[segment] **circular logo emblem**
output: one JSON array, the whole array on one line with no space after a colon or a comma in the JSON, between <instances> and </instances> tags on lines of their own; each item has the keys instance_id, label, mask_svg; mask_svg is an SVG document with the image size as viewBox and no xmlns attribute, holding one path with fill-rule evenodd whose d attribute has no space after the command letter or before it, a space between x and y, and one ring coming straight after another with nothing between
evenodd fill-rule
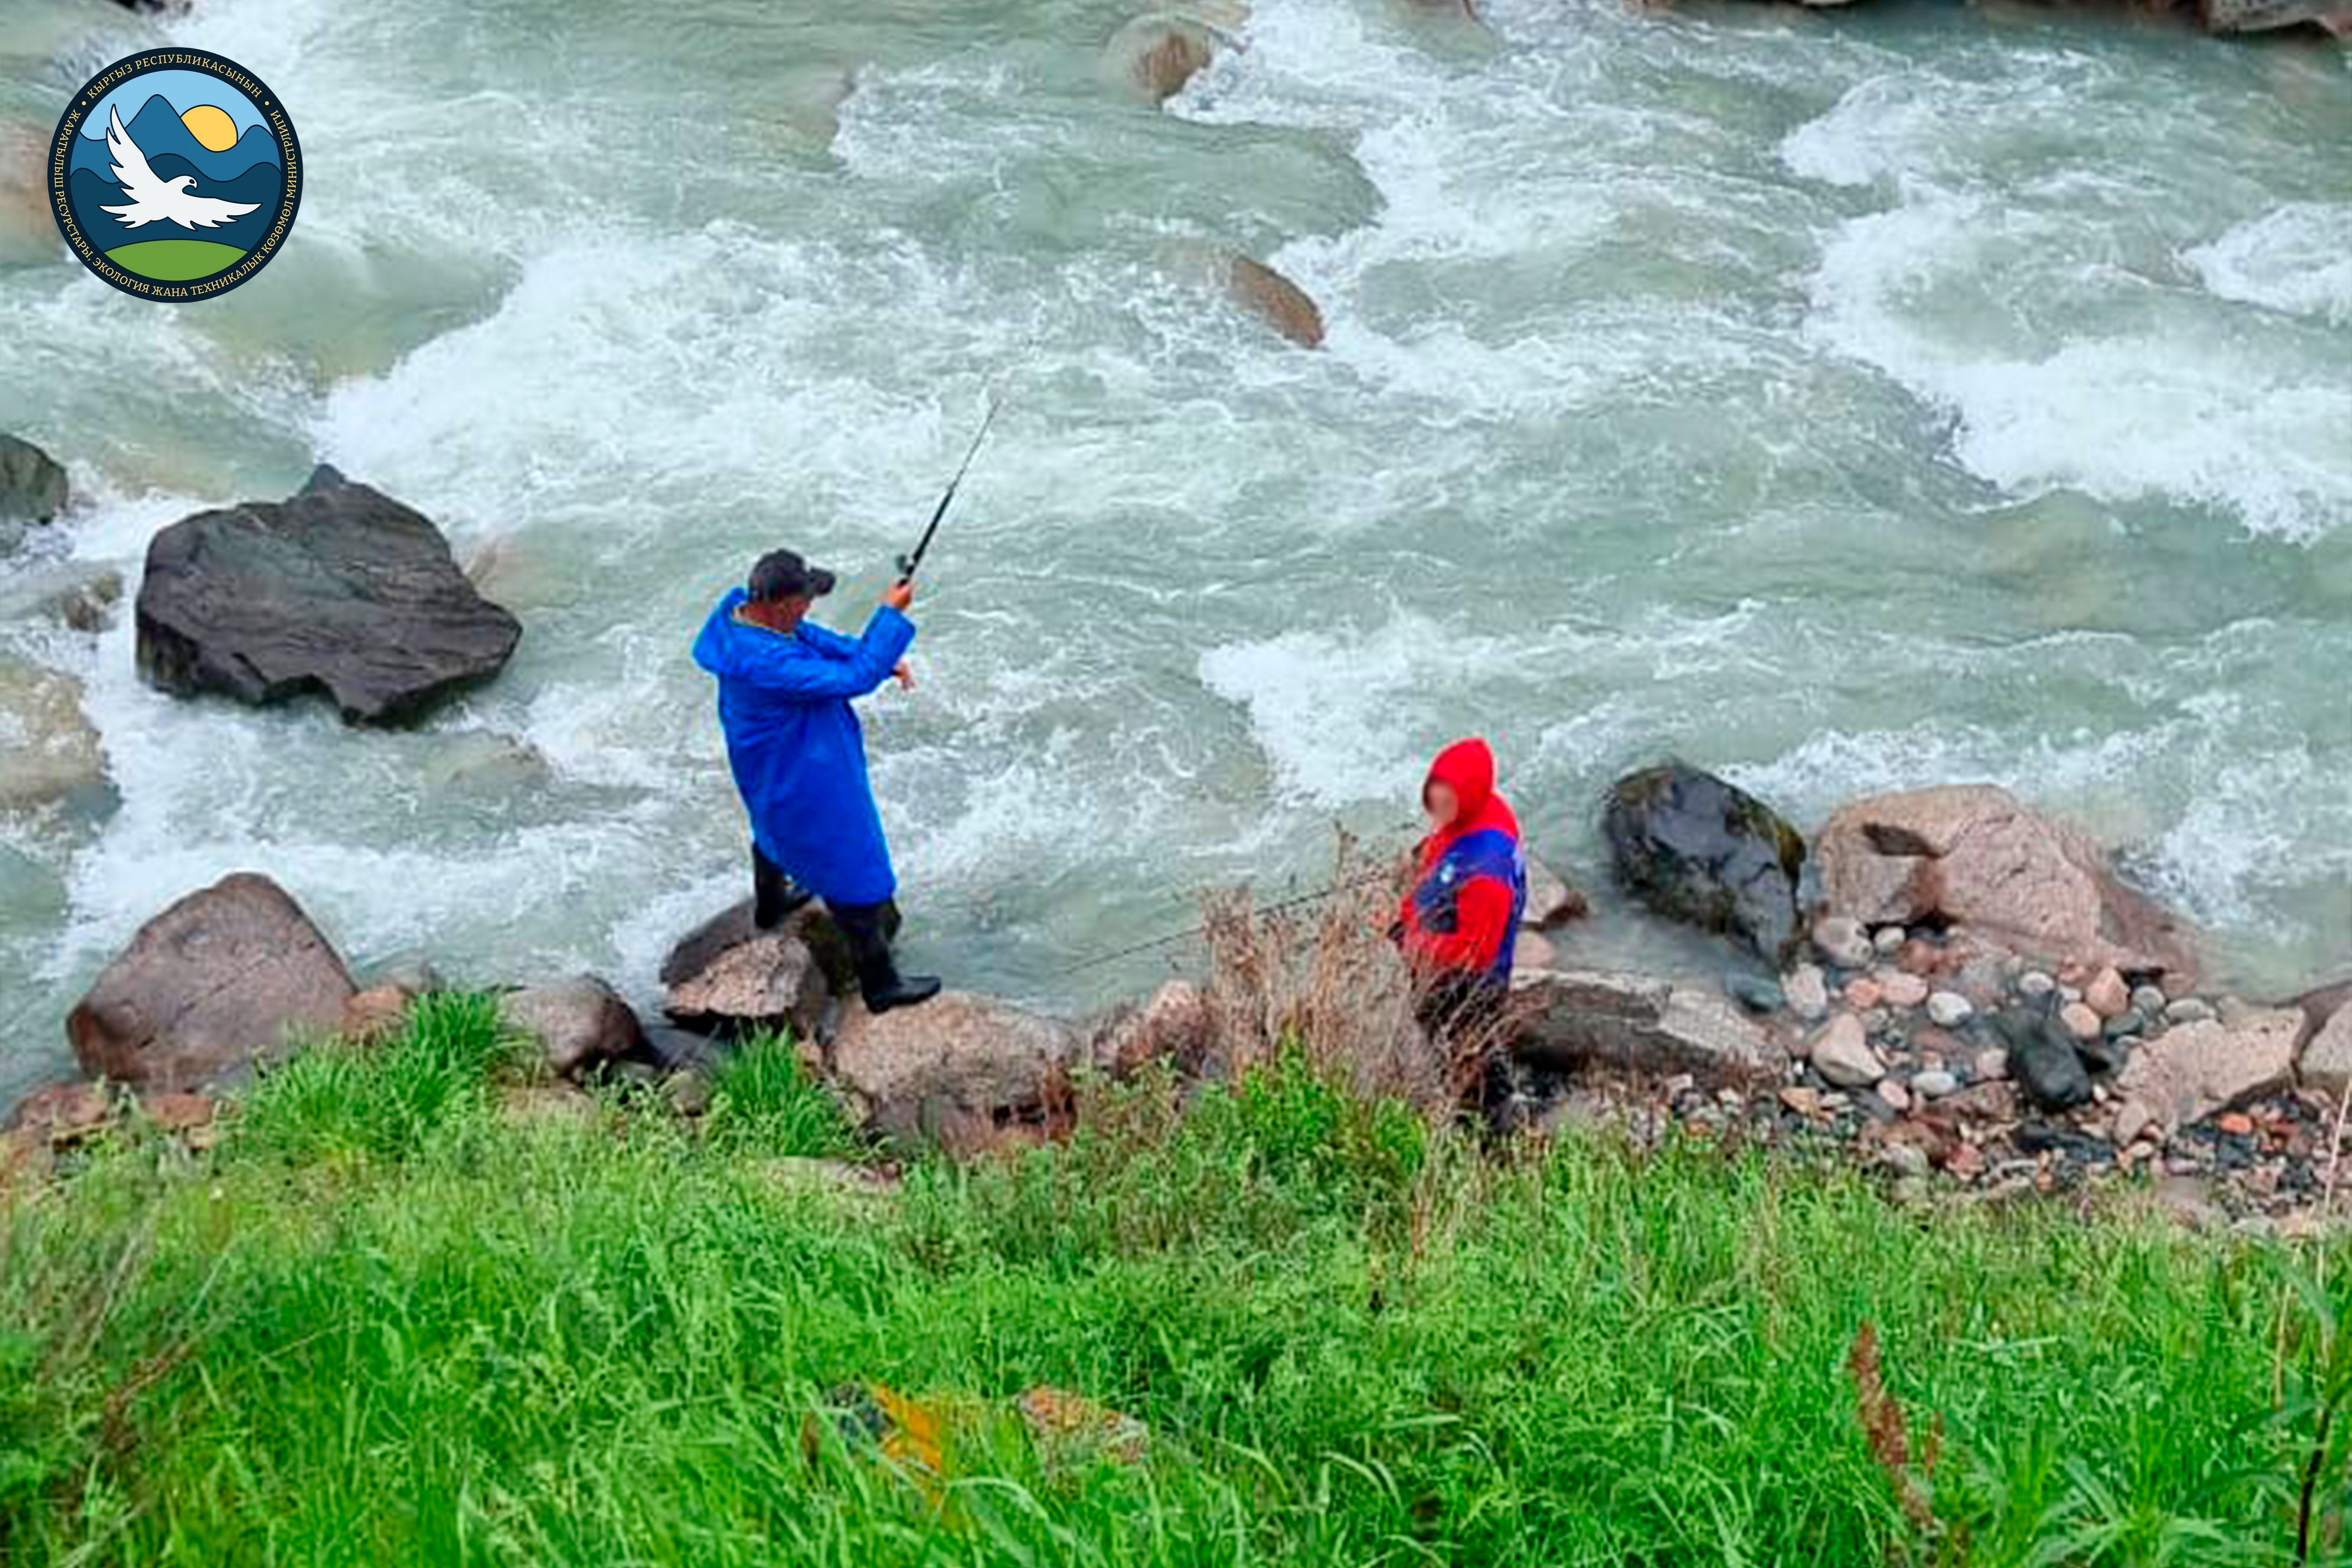
<instances>
[{"instance_id":1,"label":"circular logo emblem","mask_svg":"<svg viewBox=\"0 0 2352 1568\"><path fill-rule=\"evenodd\" d=\"M290 230L299 203L301 172L298 139L283 105L266 86L234 62L210 53L173 47L150 50L121 59L92 78L68 103L53 141L48 173L53 210L63 236L83 264L110 285L140 298L177 302L212 298L251 279L273 257Z\"/></svg>"}]
</instances>

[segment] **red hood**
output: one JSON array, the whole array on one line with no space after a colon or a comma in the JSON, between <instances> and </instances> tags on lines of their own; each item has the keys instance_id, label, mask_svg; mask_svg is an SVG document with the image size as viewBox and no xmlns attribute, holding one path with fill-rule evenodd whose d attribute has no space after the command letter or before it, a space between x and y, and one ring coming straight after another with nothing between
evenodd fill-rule
<instances>
[{"instance_id":1,"label":"red hood","mask_svg":"<svg viewBox=\"0 0 2352 1568\"><path fill-rule=\"evenodd\" d=\"M1495 792L1495 759L1487 742L1473 737L1452 743L1440 752L1431 766L1424 784L1442 782L1453 788L1460 806L1454 825L1430 836L1424 846L1424 860L1433 859L1458 837L1482 830L1497 828L1516 839L1520 834L1516 816L1507 801Z\"/></svg>"}]
</instances>

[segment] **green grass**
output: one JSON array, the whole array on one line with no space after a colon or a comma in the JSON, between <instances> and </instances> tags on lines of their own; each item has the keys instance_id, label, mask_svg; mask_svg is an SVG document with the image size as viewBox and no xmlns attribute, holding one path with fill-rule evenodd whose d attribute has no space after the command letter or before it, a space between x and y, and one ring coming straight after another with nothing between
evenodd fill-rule
<instances>
[{"instance_id":1,"label":"green grass","mask_svg":"<svg viewBox=\"0 0 2352 1568\"><path fill-rule=\"evenodd\" d=\"M2346 1385L2344 1249L2190 1239L2151 1221L2042 1205L1924 1216L1890 1205L1864 1179L1692 1146L1645 1158L1600 1141L1500 1158L1285 1063L1177 1109L1163 1086L1114 1097L1067 1147L961 1169L920 1162L886 1199L772 1180L775 1159L853 1146L784 1041L755 1046L722 1074L704 1131L684 1130L648 1096L606 1100L593 1122L504 1121L491 1078L512 1068L488 1004L456 996L428 1003L403 1038L372 1050L314 1050L258 1085L226 1143L202 1161L133 1133L57 1188L0 1212L0 1563L30 1564L2270 1564L2294 1561L2295 1495L2315 1425L2312 1391ZM1864 1323L1874 1324L1915 1451L1941 1428L1929 1530L1908 1523L1864 1436L1845 1360ZM1046 1383L1142 1416L1154 1436L1139 1466L1033 1449L1004 1402ZM949 1415L946 1479L912 1475L830 1414L826 1390L873 1380L933 1402ZM2339 1422L2320 1469L2320 1514L2341 1508L2347 1459Z\"/></svg>"},{"instance_id":2,"label":"green grass","mask_svg":"<svg viewBox=\"0 0 2352 1568\"><path fill-rule=\"evenodd\" d=\"M232 266L248 253L243 248L213 241L176 238L139 241L117 247L104 253L115 265L135 275L155 280L180 281L208 278Z\"/></svg>"}]
</instances>

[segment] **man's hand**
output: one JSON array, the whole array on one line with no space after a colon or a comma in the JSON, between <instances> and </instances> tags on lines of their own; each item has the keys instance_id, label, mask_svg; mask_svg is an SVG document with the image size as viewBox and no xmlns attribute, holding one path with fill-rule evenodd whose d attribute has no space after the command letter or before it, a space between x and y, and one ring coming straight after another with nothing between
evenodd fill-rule
<instances>
[{"instance_id":1,"label":"man's hand","mask_svg":"<svg viewBox=\"0 0 2352 1568\"><path fill-rule=\"evenodd\" d=\"M910 608L914 594L912 579L900 579L893 584L884 594L881 601L884 605L902 613Z\"/></svg>"},{"instance_id":2,"label":"man's hand","mask_svg":"<svg viewBox=\"0 0 2352 1568\"><path fill-rule=\"evenodd\" d=\"M911 691L916 685L909 662L902 659L896 665L891 672L902 689Z\"/></svg>"}]
</instances>

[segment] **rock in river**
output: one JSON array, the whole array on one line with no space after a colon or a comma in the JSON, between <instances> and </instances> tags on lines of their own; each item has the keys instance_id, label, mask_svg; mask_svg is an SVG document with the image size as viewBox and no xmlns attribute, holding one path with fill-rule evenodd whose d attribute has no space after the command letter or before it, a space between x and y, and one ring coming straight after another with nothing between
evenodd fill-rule
<instances>
[{"instance_id":1,"label":"rock in river","mask_svg":"<svg viewBox=\"0 0 2352 1568\"><path fill-rule=\"evenodd\" d=\"M1788 962L1803 932L1798 889L1806 853L1802 837L1767 806L1727 782L1675 761L1631 774L1612 786L1604 810L1603 827L1618 881L1655 913L1733 937L1777 967Z\"/></svg>"},{"instance_id":2,"label":"rock in river","mask_svg":"<svg viewBox=\"0 0 2352 1568\"><path fill-rule=\"evenodd\" d=\"M68 498L68 479L63 468L38 447L13 436L0 434L0 551L13 547L20 536L24 523L48 523L66 509Z\"/></svg>"},{"instance_id":3,"label":"rock in river","mask_svg":"<svg viewBox=\"0 0 2352 1568\"><path fill-rule=\"evenodd\" d=\"M42 806L60 802L84 805L91 816L102 815L115 804L100 736L83 710L81 683L72 676L0 657L0 810Z\"/></svg>"},{"instance_id":4,"label":"rock in river","mask_svg":"<svg viewBox=\"0 0 2352 1568\"><path fill-rule=\"evenodd\" d=\"M393 724L412 721L437 700L498 673L521 635L515 617L475 592L433 523L411 509L322 465L300 491L283 503L254 502L194 515L162 530L151 542L136 605L138 666L151 682L179 696L215 691L258 705L316 690L328 695L350 723Z\"/></svg>"},{"instance_id":5,"label":"rock in river","mask_svg":"<svg viewBox=\"0 0 2352 1568\"><path fill-rule=\"evenodd\" d=\"M144 1088L180 1091L234 1082L286 1048L289 1032L335 1030L356 988L341 957L291 897L264 876L241 872L182 899L148 921L68 1017L66 1030L84 1071Z\"/></svg>"},{"instance_id":6,"label":"rock in river","mask_svg":"<svg viewBox=\"0 0 2352 1568\"><path fill-rule=\"evenodd\" d=\"M1844 806L1832 816L1815 845L1828 910L1873 923L1957 923L2014 952L2040 961L2112 966L2126 973L2186 977L2192 972L2187 935L2165 911L2116 879L2102 849L2082 830L2036 813L1996 785L1954 785L1876 796Z\"/></svg>"}]
</instances>

